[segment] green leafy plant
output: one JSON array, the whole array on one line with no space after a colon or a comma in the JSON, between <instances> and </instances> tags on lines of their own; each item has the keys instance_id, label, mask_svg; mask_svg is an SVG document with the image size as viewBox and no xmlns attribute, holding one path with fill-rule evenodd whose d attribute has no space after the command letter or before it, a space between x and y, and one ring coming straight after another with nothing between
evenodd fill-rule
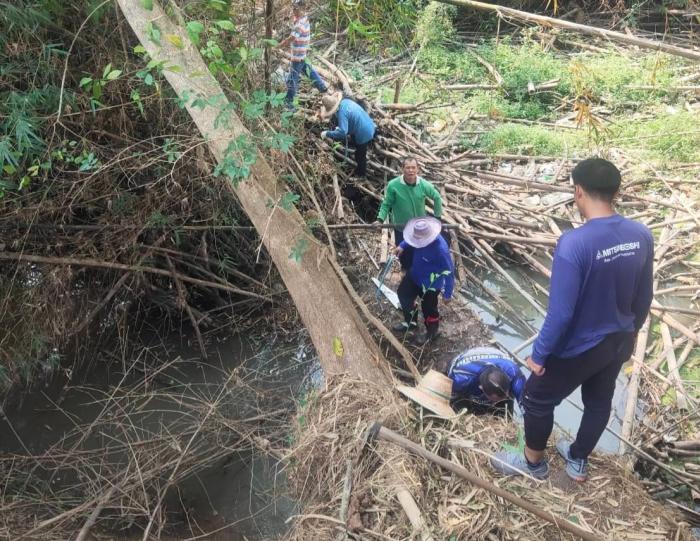
<instances>
[{"instance_id":1,"label":"green leafy plant","mask_svg":"<svg viewBox=\"0 0 700 541\"><path fill-rule=\"evenodd\" d=\"M241 181L249 177L251 172L251 166L257 161L257 153L255 145L249 136L241 135L232 141L228 145L221 163L217 165L213 174L217 177L223 174L226 175L235 186Z\"/></svg>"},{"instance_id":2,"label":"green leafy plant","mask_svg":"<svg viewBox=\"0 0 700 541\"><path fill-rule=\"evenodd\" d=\"M104 88L108 83L117 79L122 74L122 70L112 69L112 65L110 62L104 69L101 77L97 78L89 77L83 77L79 83L79 87L91 94L90 103L92 111L94 112L96 108L102 106L100 100L102 96Z\"/></svg>"},{"instance_id":3,"label":"green leafy plant","mask_svg":"<svg viewBox=\"0 0 700 541\"><path fill-rule=\"evenodd\" d=\"M416 22L414 40L419 46L424 47L443 43L446 40L454 38L456 31L452 21L457 14L456 7L430 1L420 13Z\"/></svg>"}]
</instances>

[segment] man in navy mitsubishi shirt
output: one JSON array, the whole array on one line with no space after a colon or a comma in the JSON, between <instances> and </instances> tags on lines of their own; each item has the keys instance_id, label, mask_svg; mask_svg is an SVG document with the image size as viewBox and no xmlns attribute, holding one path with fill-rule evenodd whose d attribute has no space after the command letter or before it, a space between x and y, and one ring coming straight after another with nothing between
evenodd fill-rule
<instances>
[{"instance_id":1,"label":"man in navy mitsubishi shirt","mask_svg":"<svg viewBox=\"0 0 700 541\"><path fill-rule=\"evenodd\" d=\"M555 250L547 315L527 362L532 373L526 382L523 399L525 434L525 454L502 452L491 462L494 469L508 475L526 472L537 478L547 478L549 468L544 453L553 425L553 409L580 385L584 409L583 415L575 442L559 441L556 447L565 462L567 474L576 481L586 481L589 458L609 420L616 378L622 366L631 356L637 333L647 317L653 294L653 237L645 226L616 214L612 203L621 185L620 171L607 160L595 158L581 161L572 172L576 204L586 221L584 225L562 235Z\"/></svg>"}]
</instances>

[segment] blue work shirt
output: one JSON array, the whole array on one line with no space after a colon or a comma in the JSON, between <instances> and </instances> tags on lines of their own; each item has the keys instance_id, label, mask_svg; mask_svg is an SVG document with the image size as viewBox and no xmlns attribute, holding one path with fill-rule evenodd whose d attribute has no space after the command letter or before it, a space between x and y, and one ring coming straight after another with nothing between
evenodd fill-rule
<instances>
[{"instance_id":1,"label":"blue work shirt","mask_svg":"<svg viewBox=\"0 0 700 541\"><path fill-rule=\"evenodd\" d=\"M421 248L413 248L413 257L411 267L408 272L409 276L415 284L422 287L424 291L431 289L437 291L443 290L444 299L451 299L454 287L454 266L448 245L441 235L428 246ZM398 245L404 250L410 246L405 240Z\"/></svg>"},{"instance_id":2,"label":"blue work shirt","mask_svg":"<svg viewBox=\"0 0 700 541\"><path fill-rule=\"evenodd\" d=\"M451 363L448 374L453 383L452 391L453 399L467 399L482 403L489 403L488 399L479 386L481 373L489 366L494 366L501 369L508 377L510 381L509 392L510 397L515 399L520 403L522 397L526 379L519 367L515 362L509 359L497 349L484 347L471 349L457 356Z\"/></svg>"},{"instance_id":3,"label":"blue work shirt","mask_svg":"<svg viewBox=\"0 0 700 541\"><path fill-rule=\"evenodd\" d=\"M564 233L559 240L554 255L548 308L545 320L533 347L532 357L535 363L543 366L549 357L572 358L590 349L614 332L637 332L646 319L653 298L653 257L654 241L651 232L643 225L616 214L612 216L589 220L579 228Z\"/></svg>"},{"instance_id":4,"label":"blue work shirt","mask_svg":"<svg viewBox=\"0 0 700 541\"><path fill-rule=\"evenodd\" d=\"M367 143L373 139L375 134L375 124L369 115L359 104L352 100L347 98L343 98L335 115L337 123L337 128L331 131L327 132L327 136L335 140L344 142L350 135L353 139L354 144L363 144Z\"/></svg>"}]
</instances>

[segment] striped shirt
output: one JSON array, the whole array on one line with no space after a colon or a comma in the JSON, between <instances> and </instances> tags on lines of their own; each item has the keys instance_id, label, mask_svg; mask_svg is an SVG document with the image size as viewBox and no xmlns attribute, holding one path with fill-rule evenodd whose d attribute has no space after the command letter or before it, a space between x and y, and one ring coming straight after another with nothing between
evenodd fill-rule
<instances>
[{"instance_id":1,"label":"striped shirt","mask_svg":"<svg viewBox=\"0 0 700 541\"><path fill-rule=\"evenodd\" d=\"M292 61L297 62L303 61L306 58L309 47L311 36L310 24L307 15L299 18L295 19L293 29L291 35L293 39L291 49L291 53Z\"/></svg>"}]
</instances>

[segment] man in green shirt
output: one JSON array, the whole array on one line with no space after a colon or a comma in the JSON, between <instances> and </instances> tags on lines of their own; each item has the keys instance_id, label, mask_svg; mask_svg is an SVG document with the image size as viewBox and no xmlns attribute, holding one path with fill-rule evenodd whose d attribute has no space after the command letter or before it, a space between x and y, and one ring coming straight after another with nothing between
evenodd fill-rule
<instances>
[{"instance_id":1,"label":"man in green shirt","mask_svg":"<svg viewBox=\"0 0 700 541\"><path fill-rule=\"evenodd\" d=\"M425 201L427 197L433 201L434 216L439 219L442 213L442 200L439 192L432 183L419 176L420 169L416 157L409 156L405 158L402 164L402 174L389 182L386 188L385 196L380 207L376 223L381 223L390 215L390 222L396 226L394 231L396 247L403 241L403 228L409 219L426 216ZM403 270L408 270L412 263L413 249L405 249L399 257Z\"/></svg>"}]
</instances>

